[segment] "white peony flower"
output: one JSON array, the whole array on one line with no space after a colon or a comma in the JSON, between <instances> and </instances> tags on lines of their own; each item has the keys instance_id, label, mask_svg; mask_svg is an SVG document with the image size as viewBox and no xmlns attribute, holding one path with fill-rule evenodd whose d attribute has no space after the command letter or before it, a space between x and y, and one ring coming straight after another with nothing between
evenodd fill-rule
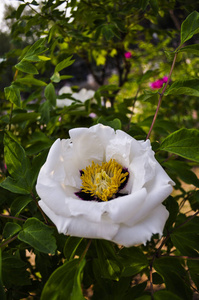
<instances>
[{"instance_id":1,"label":"white peony flower","mask_svg":"<svg viewBox=\"0 0 199 300\"><path fill-rule=\"evenodd\" d=\"M91 90L87 90L84 88L83 88L77 93L73 93L72 89L68 86L63 86L59 91L59 95L65 94L71 94L71 97L82 102L83 103L87 100L93 98L95 93L95 91ZM67 99L57 99L57 107L59 107L61 108L65 106L70 106L73 102L74 104L74 100L69 99L65 98Z\"/></svg>"},{"instance_id":2,"label":"white peony flower","mask_svg":"<svg viewBox=\"0 0 199 300\"><path fill-rule=\"evenodd\" d=\"M162 234L163 228L169 214L162 202L171 194L174 183L156 160L149 141L138 141L121 130L114 131L112 128L99 124L88 128L76 128L69 131L70 139L56 140L50 150L46 161L40 171L37 182L36 189L41 199L38 204L46 214L55 224L59 232L73 236L104 239L109 240L127 247L143 243L150 239L152 235L157 233Z\"/></svg>"}]
</instances>

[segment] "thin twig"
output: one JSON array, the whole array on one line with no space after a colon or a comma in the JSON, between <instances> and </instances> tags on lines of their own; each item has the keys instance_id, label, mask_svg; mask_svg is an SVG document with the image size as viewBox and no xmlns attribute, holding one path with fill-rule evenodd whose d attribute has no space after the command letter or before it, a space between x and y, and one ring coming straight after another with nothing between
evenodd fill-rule
<instances>
[{"instance_id":1,"label":"thin twig","mask_svg":"<svg viewBox=\"0 0 199 300\"><path fill-rule=\"evenodd\" d=\"M7 218L21 221L25 222L27 220L25 219L16 217L8 215L2 214L0 214L0 217L5 218Z\"/></svg>"},{"instance_id":2,"label":"thin twig","mask_svg":"<svg viewBox=\"0 0 199 300\"><path fill-rule=\"evenodd\" d=\"M83 253L80 258L79 265L81 262L84 258L91 244L92 240L91 238L88 242L88 243Z\"/></svg>"},{"instance_id":3,"label":"thin twig","mask_svg":"<svg viewBox=\"0 0 199 300\"><path fill-rule=\"evenodd\" d=\"M176 61L178 52L175 52L174 58L172 64L168 78L167 82L166 82L161 94L160 94L157 107L152 123L147 136L146 139L146 140L149 139L150 135L156 120L161 104L162 103L162 99L163 97L167 87L170 81L171 77Z\"/></svg>"},{"instance_id":4,"label":"thin twig","mask_svg":"<svg viewBox=\"0 0 199 300\"><path fill-rule=\"evenodd\" d=\"M0 244L0 248L1 248L5 246L16 239L18 236L18 234L14 236L8 240Z\"/></svg>"}]
</instances>

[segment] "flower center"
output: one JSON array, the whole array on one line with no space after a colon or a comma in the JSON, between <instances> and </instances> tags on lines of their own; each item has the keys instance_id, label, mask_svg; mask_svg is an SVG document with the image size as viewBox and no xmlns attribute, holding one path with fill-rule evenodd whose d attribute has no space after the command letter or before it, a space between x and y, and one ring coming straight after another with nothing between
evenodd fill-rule
<instances>
[{"instance_id":1,"label":"flower center","mask_svg":"<svg viewBox=\"0 0 199 300\"><path fill-rule=\"evenodd\" d=\"M128 179L129 173L127 170L122 168L122 166L113 159L108 162L103 162L101 166L93 162L91 166L87 166L86 169L81 170L81 174L82 184L81 188L83 193L87 193L91 196L95 198L103 201L107 201L113 198L115 198L115 194L122 188L122 184Z\"/></svg>"}]
</instances>

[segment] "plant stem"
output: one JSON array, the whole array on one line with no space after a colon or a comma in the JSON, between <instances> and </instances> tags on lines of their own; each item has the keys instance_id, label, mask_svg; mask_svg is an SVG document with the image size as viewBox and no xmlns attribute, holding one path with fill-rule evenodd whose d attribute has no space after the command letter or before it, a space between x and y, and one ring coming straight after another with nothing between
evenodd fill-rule
<instances>
[{"instance_id":1,"label":"plant stem","mask_svg":"<svg viewBox=\"0 0 199 300\"><path fill-rule=\"evenodd\" d=\"M0 217L5 218L7 218L21 221L25 222L27 220L25 219L16 217L8 215L2 214L0 214Z\"/></svg>"},{"instance_id":2,"label":"plant stem","mask_svg":"<svg viewBox=\"0 0 199 300\"><path fill-rule=\"evenodd\" d=\"M176 61L178 52L176 52L174 56L174 57L170 71L167 82L166 83L159 97L157 108L155 114L150 128L148 134L146 138L146 140L149 139L150 135L154 125L160 108L165 91L170 81L171 77Z\"/></svg>"},{"instance_id":3,"label":"plant stem","mask_svg":"<svg viewBox=\"0 0 199 300\"><path fill-rule=\"evenodd\" d=\"M18 236L18 234L14 236L8 240L0 244L0 248L1 248L5 246L16 239Z\"/></svg>"},{"instance_id":4,"label":"plant stem","mask_svg":"<svg viewBox=\"0 0 199 300\"><path fill-rule=\"evenodd\" d=\"M84 258L91 244L92 240L90 239L88 242L88 243L82 255L81 254L80 262L78 263L82 263L81 262Z\"/></svg>"}]
</instances>

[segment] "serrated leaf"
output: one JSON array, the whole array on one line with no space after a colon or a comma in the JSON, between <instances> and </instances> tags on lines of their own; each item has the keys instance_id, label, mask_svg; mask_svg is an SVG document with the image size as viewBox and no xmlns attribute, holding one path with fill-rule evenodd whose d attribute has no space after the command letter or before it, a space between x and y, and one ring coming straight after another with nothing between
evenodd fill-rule
<instances>
[{"instance_id":1,"label":"serrated leaf","mask_svg":"<svg viewBox=\"0 0 199 300\"><path fill-rule=\"evenodd\" d=\"M191 80L177 81L172 84L169 88L169 89L166 90L165 95L181 95L179 94L194 96L199 97L199 80L197 79L193 79Z\"/></svg>"},{"instance_id":2,"label":"serrated leaf","mask_svg":"<svg viewBox=\"0 0 199 300\"><path fill-rule=\"evenodd\" d=\"M199 32L199 13L197 11L193 11L192 13L188 15L188 16L183 22L181 26L181 45L193 37L193 35Z\"/></svg>"},{"instance_id":3,"label":"serrated leaf","mask_svg":"<svg viewBox=\"0 0 199 300\"><path fill-rule=\"evenodd\" d=\"M162 150L170 152L183 157L187 159L199 162L199 130L195 129L187 129L183 128L171 134L166 138L163 140L161 144L159 149Z\"/></svg>"},{"instance_id":4,"label":"serrated leaf","mask_svg":"<svg viewBox=\"0 0 199 300\"><path fill-rule=\"evenodd\" d=\"M10 101L10 102L14 104L19 108L21 108L21 100L20 91L16 86L12 85L10 86L5 88L4 90L6 99Z\"/></svg>"},{"instance_id":5,"label":"serrated leaf","mask_svg":"<svg viewBox=\"0 0 199 300\"><path fill-rule=\"evenodd\" d=\"M52 83L49 83L46 87L44 93L44 94L46 98L52 106L56 106L56 94L54 86Z\"/></svg>"},{"instance_id":6,"label":"serrated leaf","mask_svg":"<svg viewBox=\"0 0 199 300\"><path fill-rule=\"evenodd\" d=\"M43 223L37 219L35 218L30 218L24 223L23 230L18 234L18 239L28 244L37 250L44 253L49 253L54 254L56 250L56 241L53 235L53 229Z\"/></svg>"},{"instance_id":7,"label":"serrated leaf","mask_svg":"<svg viewBox=\"0 0 199 300\"><path fill-rule=\"evenodd\" d=\"M83 300L85 299L82 294L81 287L81 280L83 269L85 264L85 260L80 261L76 259L68 262L65 262L64 265L55 270L48 280L44 287L43 292L42 290L41 300L47 300L51 299L56 300L62 299L73 300Z\"/></svg>"},{"instance_id":8,"label":"serrated leaf","mask_svg":"<svg viewBox=\"0 0 199 300\"><path fill-rule=\"evenodd\" d=\"M5 225L4 229L3 230L3 238L6 239L11 237L18 233L22 228L21 227L19 224L11 222L7 222Z\"/></svg>"},{"instance_id":9,"label":"serrated leaf","mask_svg":"<svg viewBox=\"0 0 199 300\"><path fill-rule=\"evenodd\" d=\"M55 73L58 72L59 72L65 68L73 64L75 60L71 60L72 56L68 57L67 59L65 59L59 63L57 65L55 68Z\"/></svg>"},{"instance_id":10,"label":"serrated leaf","mask_svg":"<svg viewBox=\"0 0 199 300\"><path fill-rule=\"evenodd\" d=\"M39 74L39 73L36 67L31 63L25 60L23 60L16 65L15 66L17 69L25 73L32 74Z\"/></svg>"}]
</instances>

